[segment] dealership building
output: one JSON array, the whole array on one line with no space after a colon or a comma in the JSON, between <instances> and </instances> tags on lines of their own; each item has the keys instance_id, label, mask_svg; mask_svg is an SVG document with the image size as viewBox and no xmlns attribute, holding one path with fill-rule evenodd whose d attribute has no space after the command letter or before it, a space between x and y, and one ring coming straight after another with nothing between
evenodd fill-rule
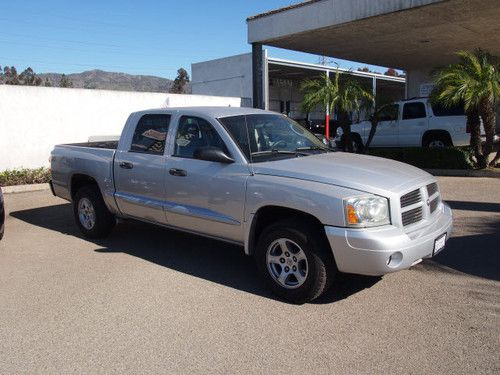
<instances>
[{"instance_id":1,"label":"dealership building","mask_svg":"<svg viewBox=\"0 0 500 375\"><path fill-rule=\"evenodd\" d=\"M192 64L193 93L242 97L242 104L289 113L293 118L301 116L299 105L301 98L298 86L303 79L325 74L332 74L334 67L296 62L268 57L265 46L269 46L399 69L405 71L406 79L356 71L348 72L371 87L374 93L396 99L427 96L432 88L431 71L436 68L456 61L456 51L483 48L494 55L500 55L500 0L311 0L247 18L248 41L252 46L251 53L196 64Z\"/></svg>"},{"instance_id":2,"label":"dealership building","mask_svg":"<svg viewBox=\"0 0 500 375\"><path fill-rule=\"evenodd\" d=\"M329 66L292 61L269 57L264 49L262 57L262 81L263 101L261 108L283 113L295 119L301 119L305 117L300 108L303 97L299 87L300 83L306 79L313 79L329 73L332 78L337 68ZM199 63L192 64L192 93L196 94L241 97L243 106L253 106L253 86L252 53L248 53ZM350 71L339 68L342 77L347 73L354 79L373 91L374 95L383 96L389 100L397 100L403 98L405 94L405 78L359 71ZM319 109L314 112L307 114L310 120L324 119L324 115Z\"/></svg>"}]
</instances>

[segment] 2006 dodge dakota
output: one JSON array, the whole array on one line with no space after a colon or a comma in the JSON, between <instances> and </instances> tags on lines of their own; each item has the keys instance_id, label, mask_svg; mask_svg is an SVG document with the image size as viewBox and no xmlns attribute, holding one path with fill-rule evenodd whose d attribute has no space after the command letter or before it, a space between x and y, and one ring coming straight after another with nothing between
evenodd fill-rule
<instances>
[{"instance_id":1,"label":"2006 dodge dakota","mask_svg":"<svg viewBox=\"0 0 500 375\"><path fill-rule=\"evenodd\" d=\"M151 110L131 113L118 142L94 142L56 146L51 155L52 188L55 195L73 202L75 221L85 236L96 238L108 235L119 218L131 218L243 245L246 254L254 256L260 273L274 293L291 302L304 303L320 296L331 284L337 271L367 275L380 275L410 267L424 258L430 258L443 249L452 229L452 211L442 200L435 178L422 170L391 160L332 151L311 133L287 117L273 112L244 108L216 107L195 107Z\"/></svg>"}]
</instances>

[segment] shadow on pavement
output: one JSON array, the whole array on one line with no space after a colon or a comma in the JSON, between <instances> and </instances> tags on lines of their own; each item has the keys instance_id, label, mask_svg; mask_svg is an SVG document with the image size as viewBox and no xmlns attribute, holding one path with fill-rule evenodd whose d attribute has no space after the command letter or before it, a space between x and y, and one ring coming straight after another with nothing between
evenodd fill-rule
<instances>
[{"instance_id":1,"label":"shadow on pavement","mask_svg":"<svg viewBox=\"0 0 500 375\"><path fill-rule=\"evenodd\" d=\"M452 209L461 210L477 211L488 212L493 212L497 213L500 212L500 203L482 202L461 201L447 200L446 199L446 203L448 203Z\"/></svg>"},{"instance_id":2,"label":"shadow on pavement","mask_svg":"<svg viewBox=\"0 0 500 375\"><path fill-rule=\"evenodd\" d=\"M470 235L466 236L450 238L447 243L447 248L433 259L437 263L461 272L472 275L493 280L500 281L500 221L498 221L496 231L491 233Z\"/></svg>"},{"instance_id":3,"label":"shadow on pavement","mask_svg":"<svg viewBox=\"0 0 500 375\"><path fill-rule=\"evenodd\" d=\"M125 253L174 270L213 282L271 299L276 299L260 281L253 260L245 255L241 247L210 239L139 222L133 221L127 221L118 225L108 238L100 240L86 240L95 244L97 253ZM57 205L12 212L11 216L30 224L66 234L82 236L75 225L70 204ZM314 303L324 304L342 300L362 290L372 286L380 279L353 275L339 274L333 287Z\"/></svg>"}]
</instances>

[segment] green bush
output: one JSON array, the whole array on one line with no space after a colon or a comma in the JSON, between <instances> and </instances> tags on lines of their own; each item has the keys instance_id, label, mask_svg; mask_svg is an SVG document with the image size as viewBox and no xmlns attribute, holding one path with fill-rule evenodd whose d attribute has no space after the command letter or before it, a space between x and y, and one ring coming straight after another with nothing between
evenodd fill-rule
<instances>
[{"instance_id":1,"label":"green bush","mask_svg":"<svg viewBox=\"0 0 500 375\"><path fill-rule=\"evenodd\" d=\"M11 170L7 170L0 173L0 186L8 186L25 184L29 184L46 183L50 181L51 175L49 168L42 167L40 168L32 169L24 168Z\"/></svg>"},{"instance_id":2,"label":"green bush","mask_svg":"<svg viewBox=\"0 0 500 375\"><path fill-rule=\"evenodd\" d=\"M473 169L473 165L470 158L472 152L467 148L445 148L441 149L431 148L385 148L383 149L370 149L368 154L385 158L396 160L402 162L424 169Z\"/></svg>"}]
</instances>

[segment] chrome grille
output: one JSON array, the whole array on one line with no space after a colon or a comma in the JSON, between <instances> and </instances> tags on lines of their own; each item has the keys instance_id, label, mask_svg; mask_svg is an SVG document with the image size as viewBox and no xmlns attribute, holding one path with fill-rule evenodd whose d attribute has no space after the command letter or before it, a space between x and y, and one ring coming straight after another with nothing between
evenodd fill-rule
<instances>
[{"instance_id":1,"label":"chrome grille","mask_svg":"<svg viewBox=\"0 0 500 375\"><path fill-rule=\"evenodd\" d=\"M418 207L402 213L402 220L403 226L406 226L415 223L423 219L423 214L422 207Z\"/></svg>"},{"instance_id":2,"label":"chrome grille","mask_svg":"<svg viewBox=\"0 0 500 375\"><path fill-rule=\"evenodd\" d=\"M438 187L437 183L432 183L426 186L428 194L429 198L430 197L438 191Z\"/></svg>"},{"instance_id":3,"label":"chrome grille","mask_svg":"<svg viewBox=\"0 0 500 375\"><path fill-rule=\"evenodd\" d=\"M419 202L423 199L421 199L421 194L419 189L418 189L404 195L400 198L400 203L402 208L406 207Z\"/></svg>"},{"instance_id":4,"label":"chrome grille","mask_svg":"<svg viewBox=\"0 0 500 375\"><path fill-rule=\"evenodd\" d=\"M435 199L430 202L429 207L431 215L437 208L440 200L440 199L441 198L437 197Z\"/></svg>"}]
</instances>

